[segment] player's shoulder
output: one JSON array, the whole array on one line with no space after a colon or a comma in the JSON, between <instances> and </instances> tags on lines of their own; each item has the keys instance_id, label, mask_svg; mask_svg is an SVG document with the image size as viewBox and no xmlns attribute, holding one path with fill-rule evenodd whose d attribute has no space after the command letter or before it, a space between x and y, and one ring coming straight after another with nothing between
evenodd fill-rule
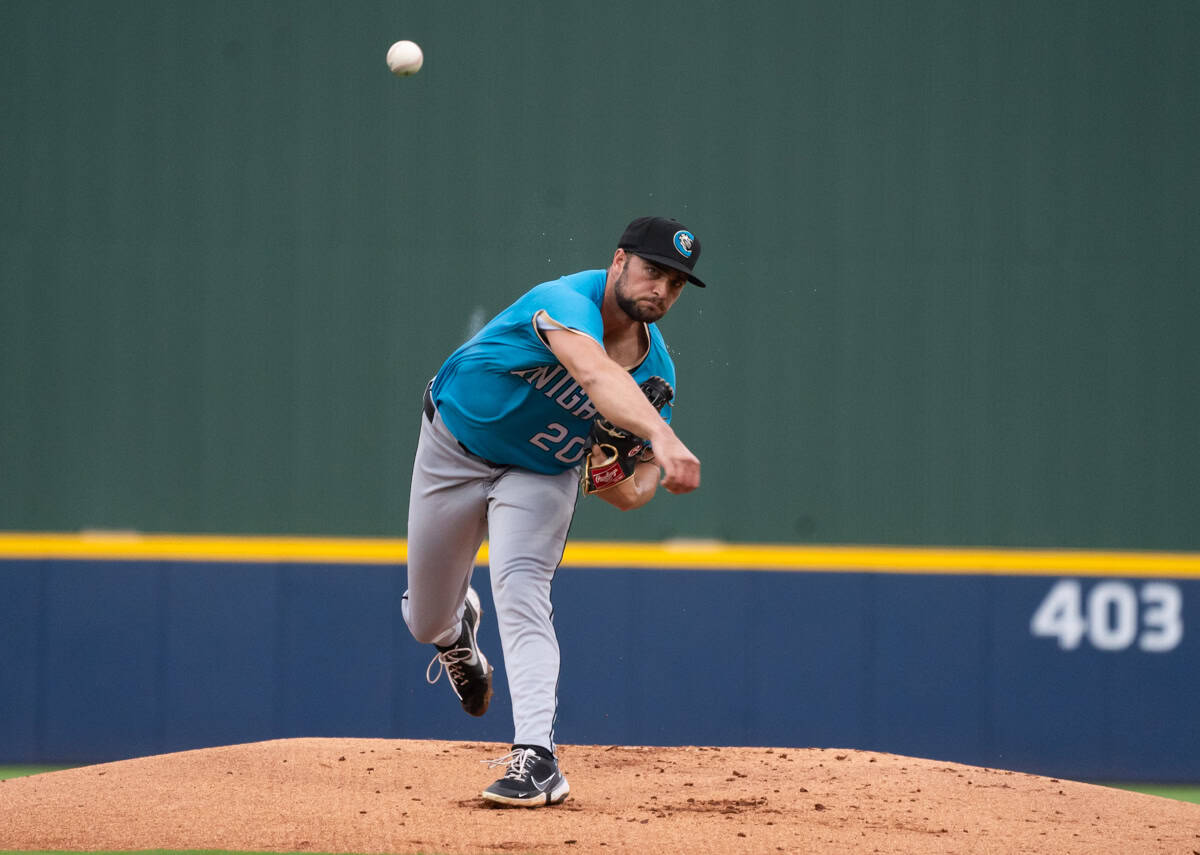
<instances>
[{"instance_id":1,"label":"player's shoulder","mask_svg":"<svg viewBox=\"0 0 1200 855\"><path fill-rule=\"evenodd\" d=\"M603 279L601 279L599 300L593 300L591 294L595 284L587 274L597 271L584 271L579 273L561 277L534 285L518 297L500 314L500 318L509 323L517 322L523 323L540 311L547 310L553 315L556 310L560 311L564 308L575 307L575 311L586 311L588 305L595 303L597 310L603 295Z\"/></svg>"},{"instance_id":2,"label":"player's shoulder","mask_svg":"<svg viewBox=\"0 0 1200 855\"><path fill-rule=\"evenodd\" d=\"M542 311L561 324L585 330L599 337L602 333L601 307L603 302L606 272L602 271L585 271L542 283L530 290L518 303L526 314L535 315Z\"/></svg>"},{"instance_id":3,"label":"player's shoulder","mask_svg":"<svg viewBox=\"0 0 1200 855\"><path fill-rule=\"evenodd\" d=\"M603 297L606 275L606 271L600 270L587 270L561 276L557 279L541 283L530 290L529 295L562 294L576 294L598 304Z\"/></svg>"}]
</instances>

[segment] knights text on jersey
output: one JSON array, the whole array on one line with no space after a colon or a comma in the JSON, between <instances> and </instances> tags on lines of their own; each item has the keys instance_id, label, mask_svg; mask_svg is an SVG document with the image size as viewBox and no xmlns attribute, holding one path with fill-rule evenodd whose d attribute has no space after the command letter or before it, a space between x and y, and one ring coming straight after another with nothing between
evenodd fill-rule
<instances>
[{"instance_id":1,"label":"knights text on jersey","mask_svg":"<svg viewBox=\"0 0 1200 855\"><path fill-rule=\"evenodd\" d=\"M543 310L555 321L603 343L601 308L607 272L593 269L537 285L502 312L451 355L439 370L433 384L433 398L446 425L459 441L477 455L495 463L517 466L552 475L578 465L582 461L595 409L584 392L543 342L535 326L535 316ZM647 324L650 346L644 359L631 372L637 383L657 374L675 387L675 368L656 324ZM662 409L663 419L671 421L671 406Z\"/></svg>"}]
</instances>

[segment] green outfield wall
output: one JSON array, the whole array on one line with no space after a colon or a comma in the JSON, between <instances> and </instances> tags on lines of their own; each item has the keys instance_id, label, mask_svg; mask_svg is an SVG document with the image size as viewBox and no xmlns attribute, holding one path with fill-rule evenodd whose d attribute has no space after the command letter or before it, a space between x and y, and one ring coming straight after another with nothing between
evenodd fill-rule
<instances>
[{"instance_id":1,"label":"green outfield wall","mask_svg":"<svg viewBox=\"0 0 1200 855\"><path fill-rule=\"evenodd\" d=\"M704 462L702 490L628 515L582 501L573 534L594 539L716 538L731 541L1200 549L1200 335L1200 58L1200 6L1193 2L696 2L148 2L0 2L0 528L403 536L421 387L451 349L530 284L606 263L624 223L645 212L678 216L701 238L707 290L690 289L662 325L680 371L676 428ZM409 80L388 75L383 54L400 37L423 44L427 64Z\"/></svg>"}]
</instances>

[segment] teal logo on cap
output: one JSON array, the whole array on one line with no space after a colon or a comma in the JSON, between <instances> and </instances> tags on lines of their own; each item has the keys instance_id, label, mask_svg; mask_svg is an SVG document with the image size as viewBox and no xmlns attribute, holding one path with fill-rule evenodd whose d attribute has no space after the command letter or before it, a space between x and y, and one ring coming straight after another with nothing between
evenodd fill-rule
<instances>
[{"instance_id":1,"label":"teal logo on cap","mask_svg":"<svg viewBox=\"0 0 1200 855\"><path fill-rule=\"evenodd\" d=\"M678 252L686 258L690 258L692 254L692 249L694 240L694 236L687 230L681 230L675 233L673 240L674 245Z\"/></svg>"}]
</instances>

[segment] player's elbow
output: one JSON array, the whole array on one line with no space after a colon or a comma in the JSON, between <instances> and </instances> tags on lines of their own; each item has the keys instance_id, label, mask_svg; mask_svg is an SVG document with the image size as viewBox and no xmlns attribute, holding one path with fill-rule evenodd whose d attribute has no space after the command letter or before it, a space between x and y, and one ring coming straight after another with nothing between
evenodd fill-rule
<instances>
[{"instance_id":1,"label":"player's elbow","mask_svg":"<svg viewBox=\"0 0 1200 855\"><path fill-rule=\"evenodd\" d=\"M611 505L621 511L630 511L640 507L646 503L649 499L638 496L633 497L625 495L618 495L607 499Z\"/></svg>"},{"instance_id":2,"label":"player's elbow","mask_svg":"<svg viewBox=\"0 0 1200 855\"><path fill-rule=\"evenodd\" d=\"M597 494L612 506L622 511L634 510L647 504L656 493L658 468L649 463L640 463L633 477L629 478L612 488Z\"/></svg>"},{"instance_id":3,"label":"player's elbow","mask_svg":"<svg viewBox=\"0 0 1200 855\"><path fill-rule=\"evenodd\" d=\"M640 507L645 504L648 499L642 500L634 499L624 496L614 496L610 497L604 497L606 502L618 510L623 512L633 510Z\"/></svg>"}]
</instances>

